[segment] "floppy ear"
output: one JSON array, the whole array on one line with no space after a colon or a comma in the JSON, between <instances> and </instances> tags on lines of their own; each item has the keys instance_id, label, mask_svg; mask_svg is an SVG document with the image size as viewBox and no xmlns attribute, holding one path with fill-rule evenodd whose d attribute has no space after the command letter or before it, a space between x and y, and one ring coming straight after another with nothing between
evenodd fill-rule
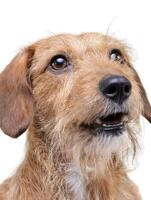
<instances>
[{"instance_id":1,"label":"floppy ear","mask_svg":"<svg viewBox=\"0 0 151 200\"><path fill-rule=\"evenodd\" d=\"M33 109L33 102L31 90L29 85L27 81L27 76L28 70L30 66L33 54L34 54L34 50L30 48L27 48L17 55L0 75L0 127L4 133L14 138L18 137L20 135L27 129L32 117Z\"/></svg>"},{"instance_id":2,"label":"floppy ear","mask_svg":"<svg viewBox=\"0 0 151 200\"><path fill-rule=\"evenodd\" d=\"M142 98L144 107L143 112L144 113L142 113L145 118L151 123L151 106L149 100L148 100L146 92L138 75L135 69L133 68L132 68L134 71L135 76L135 80L136 80L140 89L140 93Z\"/></svg>"}]
</instances>

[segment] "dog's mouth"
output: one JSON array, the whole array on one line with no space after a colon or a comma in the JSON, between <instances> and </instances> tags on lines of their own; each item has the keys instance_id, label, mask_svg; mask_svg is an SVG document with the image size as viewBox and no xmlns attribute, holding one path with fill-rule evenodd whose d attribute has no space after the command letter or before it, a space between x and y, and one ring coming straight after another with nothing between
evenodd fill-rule
<instances>
[{"instance_id":1,"label":"dog's mouth","mask_svg":"<svg viewBox=\"0 0 151 200\"><path fill-rule=\"evenodd\" d=\"M109 135L116 136L121 135L125 129L125 125L127 120L127 117L128 113L124 113L120 112L118 113L110 114L106 116L97 116L93 122L89 124L82 123L79 127L85 130L89 130L93 135L98 135L102 134L104 135L111 136Z\"/></svg>"}]
</instances>

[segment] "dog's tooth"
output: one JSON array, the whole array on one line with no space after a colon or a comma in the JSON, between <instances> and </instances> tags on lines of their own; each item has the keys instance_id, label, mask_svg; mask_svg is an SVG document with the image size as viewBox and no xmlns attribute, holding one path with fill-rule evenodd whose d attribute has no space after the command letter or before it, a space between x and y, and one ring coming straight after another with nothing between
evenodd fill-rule
<instances>
[{"instance_id":1,"label":"dog's tooth","mask_svg":"<svg viewBox=\"0 0 151 200\"><path fill-rule=\"evenodd\" d=\"M110 127L123 126L123 122L121 122L117 124L105 124L105 123L101 125L104 127Z\"/></svg>"},{"instance_id":2,"label":"dog's tooth","mask_svg":"<svg viewBox=\"0 0 151 200\"><path fill-rule=\"evenodd\" d=\"M100 124L101 126L102 122L100 118L96 118L95 123Z\"/></svg>"},{"instance_id":3,"label":"dog's tooth","mask_svg":"<svg viewBox=\"0 0 151 200\"><path fill-rule=\"evenodd\" d=\"M106 124L102 124L103 127L110 127L111 125Z\"/></svg>"}]
</instances>

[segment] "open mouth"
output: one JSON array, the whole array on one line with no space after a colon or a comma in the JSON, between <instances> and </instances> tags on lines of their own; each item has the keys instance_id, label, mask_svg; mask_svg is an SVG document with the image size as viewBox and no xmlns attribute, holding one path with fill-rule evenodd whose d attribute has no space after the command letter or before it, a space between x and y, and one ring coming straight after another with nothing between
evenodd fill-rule
<instances>
[{"instance_id":1,"label":"open mouth","mask_svg":"<svg viewBox=\"0 0 151 200\"><path fill-rule=\"evenodd\" d=\"M102 116L98 116L92 123L88 124L81 124L81 128L89 130L93 135L101 135L99 134L117 136L122 134L125 129L126 117L127 113L121 113L121 112L119 113L111 114L107 116L103 117Z\"/></svg>"}]
</instances>

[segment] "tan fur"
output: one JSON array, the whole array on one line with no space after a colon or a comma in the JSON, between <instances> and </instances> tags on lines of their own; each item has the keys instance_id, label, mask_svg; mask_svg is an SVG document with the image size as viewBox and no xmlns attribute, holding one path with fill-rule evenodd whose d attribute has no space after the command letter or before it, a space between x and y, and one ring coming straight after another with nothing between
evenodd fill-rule
<instances>
[{"instance_id":1,"label":"tan fur","mask_svg":"<svg viewBox=\"0 0 151 200\"><path fill-rule=\"evenodd\" d=\"M141 200L138 189L132 181L128 178L127 173L126 160L128 155L136 153L138 140L137 136L139 129L139 118L142 113L151 122L151 109L144 89L136 73L131 65L128 54L128 48L121 42L109 36L93 33L86 33L79 35L60 35L41 40L22 51L7 67L0 76L0 127L4 132L12 137L16 137L22 133L28 127L28 136L26 157L13 176L4 182L0 187L0 200ZM98 90L98 84L101 79L108 74L113 75L120 75L124 76L130 80L132 85L132 93L125 105L129 112L128 118L127 129L122 135L116 138L95 137L85 131L79 130L79 125L83 122L90 123L99 112L106 116L111 111L112 107ZM66 54L70 59L72 63L72 69L61 74L54 74L48 69L48 65L52 57L57 54ZM109 52L112 48L117 48L121 50L124 56L125 62L122 67L116 62L111 61L108 56Z\"/></svg>"}]
</instances>

